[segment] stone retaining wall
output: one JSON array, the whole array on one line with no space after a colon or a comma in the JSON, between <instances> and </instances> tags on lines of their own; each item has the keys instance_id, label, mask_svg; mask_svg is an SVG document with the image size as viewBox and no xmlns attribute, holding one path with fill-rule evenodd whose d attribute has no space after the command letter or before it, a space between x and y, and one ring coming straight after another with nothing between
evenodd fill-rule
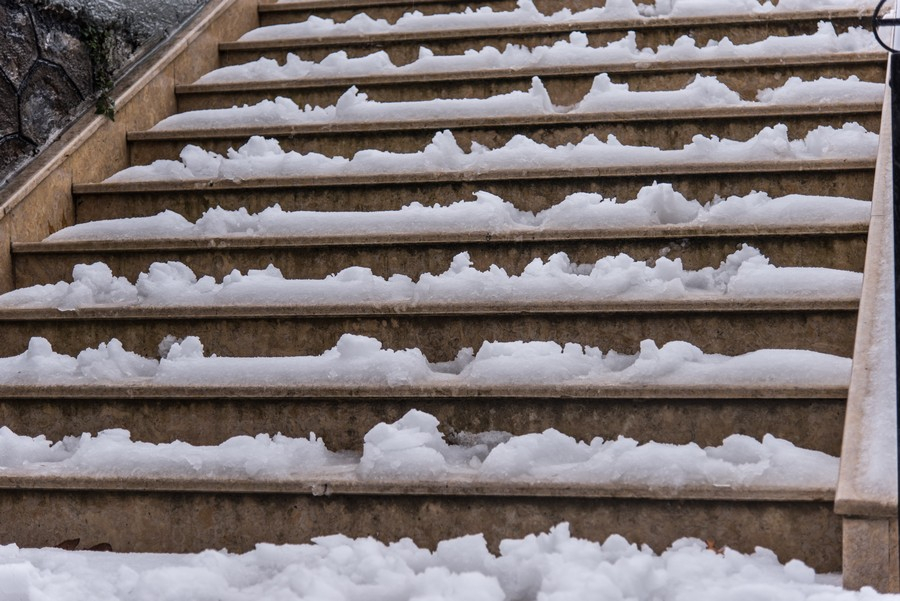
<instances>
[{"instance_id":1,"label":"stone retaining wall","mask_svg":"<svg viewBox=\"0 0 900 601\"><path fill-rule=\"evenodd\" d=\"M95 9L91 0L0 0L0 186L16 170L50 141L76 116L93 105L141 47L157 40L205 0L156 0L154 14L127 12L108 14ZM132 12L147 1L137 0L128 3Z\"/></svg>"}]
</instances>

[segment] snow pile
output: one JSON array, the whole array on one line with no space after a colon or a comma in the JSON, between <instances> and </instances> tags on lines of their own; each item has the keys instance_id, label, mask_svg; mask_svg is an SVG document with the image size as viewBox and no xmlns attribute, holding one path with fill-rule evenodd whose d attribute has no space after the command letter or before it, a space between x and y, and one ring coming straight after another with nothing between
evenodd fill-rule
<instances>
[{"instance_id":1,"label":"snow pile","mask_svg":"<svg viewBox=\"0 0 900 601\"><path fill-rule=\"evenodd\" d=\"M602 47L591 47L586 34L572 31L568 40L561 40L549 46L526 47L509 43L503 50L489 46L479 50L469 50L460 55L435 55L424 46L415 61L402 66L395 66L386 52L381 51L357 58L349 58L345 51L336 51L318 62L303 60L293 53L288 54L283 65L272 59L264 58L244 64L224 67L210 72L197 80L197 84L229 83L250 81L259 82L278 80L327 79L382 75L403 75L415 73L448 73L570 66L596 66L601 69L617 64L735 59L750 59L768 57L806 56L879 51L880 47L869 31L861 27L851 28L846 32L837 34L832 23L823 21L815 34L782 37L772 36L762 41L745 44L735 44L726 37L701 47L690 36L682 36L671 45L661 45L655 50L638 48L634 31Z\"/></svg>"},{"instance_id":2,"label":"snow pile","mask_svg":"<svg viewBox=\"0 0 900 601\"><path fill-rule=\"evenodd\" d=\"M783 0L774 5L768 1L761 3L756 0L658 0L653 4L639 4L631 0L606 1L605 6L574 12L567 8L550 15L542 15L531 0L518 0L516 9L509 11L494 11L489 5L456 13L424 15L417 11L404 14L392 24L384 19L374 19L363 13L358 13L345 22L337 23L332 19L312 16L303 22L257 28L240 37L240 41L265 41L304 38L321 38L381 34L442 31L523 26L564 24L576 27L582 24L626 20L631 21L665 17L683 17L773 13L799 11L820 11L824 9L858 9L861 14L874 7L874 1L862 4L857 0Z\"/></svg>"},{"instance_id":3,"label":"snow pile","mask_svg":"<svg viewBox=\"0 0 900 601\"><path fill-rule=\"evenodd\" d=\"M411 305L430 303L462 303L553 302L609 300L744 298L774 297L851 299L859 296L862 278L861 273L825 268L773 266L758 250L745 244L716 267L706 267L696 271L684 269L680 259L658 258L653 266L623 254L601 258L594 264L573 264L564 253L556 253L545 261L537 257L518 275L509 276L505 270L492 265L486 272L475 269L466 251L455 256L448 270L440 275L421 274L416 281L399 273L386 279L363 267L350 267L321 280L286 279L275 266L242 274L236 269L219 283L209 275L199 278L181 262L155 263L132 284L124 277L116 277L105 263L79 264L73 270L73 283L62 282L19 289L0 296L0 307L77 309L86 307L167 306L277 306L382 304Z\"/></svg>"},{"instance_id":4,"label":"snow pile","mask_svg":"<svg viewBox=\"0 0 900 601\"><path fill-rule=\"evenodd\" d=\"M553 429L521 436L498 433L469 436L474 445L448 445L434 416L414 409L392 424L379 423L365 435L362 455L330 452L312 432L308 438L295 439L280 435L236 436L217 446L195 446L181 442L155 444L132 441L127 430L105 430L93 436L87 433L54 443L43 437L18 436L5 426L0 429L0 468L8 474L127 476L182 478L220 478L291 479L321 476L369 480L439 481L450 476L506 482L549 482L681 488L695 486L833 488L837 480L838 459L821 452L801 448L767 434L761 442L745 435L731 435L718 447L701 448L694 443L678 445L650 442L643 444L628 438L606 441L598 437L589 442L578 441Z\"/></svg>"},{"instance_id":5,"label":"snow pile","mask_svg":"<svg viewBox=\"0 0 900 601\"><path fill-rule=\"evenodd\" d=\"M737 141L697 135L681 149L663 150L655 147L622 145L612 134L603 142L591 134L578 143L551 147L518 134L502 147L491 149L474 142L469 152L462 150L449 130L436 133L432 142L421 151L413 153L395 153L378 150L361 150L350 159L339 156L330 157L313 152L302 154L295 151L284 152L277 140L255 136L237 150L229 149L225 156L188 144L180 154L181 161L158 160L147 166L134 166L121 171L106 179L106 183L227 179L237 181L258 178L370 175L400 175L412 173L489 173L514 169L605 168L620 166L676 164L726 164L781 160L842 159L875 159L879 137L854 122L837 129L829 126L821 126L811 131L801 140L790 140L785 124L766 127L747 141Z\"/></svg>"},{"instance_id":6,"label":"snow pile","mask_svg":"<svg viewBox=\"0 0 900 601\"><path fill-rule=\"evenodd\" d=\"M299 472L310 475L319 470L356 464L356 457L330 452L322 441L311 434L309 438L291 438L279 435L236 436L217 446L195 446L179 441L161 444L132 441L128 430L117 429L100 431L95 437L87 433L52 443L43 436L34 437L18 436L3 425L0 429L0 469L9 473L118 476L209 477L285 478Z\"/></svg>"},{"instance_id":7,"label":"snow pile","mask_svg":"<svg viewBox=\"0 0 900 601\"><path fill-rule=\"evenodd\" d=\"M766 435L761 442L744 435L730 435L721 446L702 448L695 444L677 445L650 442L645 444L623 437L608 441L598 437L587 444L550 428L544 432L511 437L491 448L486 444L462 447L448 445L438 429L439 421L428 413L412 410L394 424L380 424L367 433L358 471L365 478L423 480L454 474L466 474L492 481L591 483L680 487L702 485L739 487L746 486L782 486L788 482L797 487L832 488L837 481L838 459L823 453L799 448L787 441Z\"/></svg>"},{"instance_id":8,"label":"snow pile","mask_svg":"<svg viewBox=\"0 0 900 601\"><path fill-rule=\"evenodd\" d=\"M179 340L169 337L160 344L161 360L149 359L124 349L117 339L83 351L76 357L55 353L46 339L32 338L26 351L16 356L0 358L0 385L64 385L191 386L338 386L412 386L451 385L457 388L535 384L607 386L633 385L716 386L726 381L733 386L801 386L846 387L849 379L851 359L802 350L764 349L737 356L707 354L687 342L671 341L660 347L648 339L641 343L639 352L631 355L570 343L563 346L551 341L484 342L476 353L470 348L461 349L455 361L431 364L419 349L385 350L379 340L345 333L333 348L318 356L272 357L233 357L205 356L202 343L195 336Z\"/></svg>"},{"instance_id":9,"label":"snow pile","mask_svg":"<svg viewBox=\"0 0 900 601\"><path fill-rule=\"evenodd\" d=\"M838 577L817 574L798 559L782 565L773 552L760 548L747 555L727 548L718 554L699 539L681 539L657 556L647 545L640 547L615 534L601 544L573 537L564 522L545 533L501 541L498 555L490 552L482 534L441 541L435 551L417 547L409 538L387 544L370 538L352 539L342 535L320 537L305 545L258 544L254 550L241 555L211 549L194 555L77 552L54 549L21 549L14 545L0 546L0 588L16 598L44 598L59 601L125 601L225 599L236 601L272 599L371 601L375 599L427 599L431 601L502 601L510 599L594 599L598 601L681 599L712 601L755 598L770 601L860 601L897 600L897 596L880 595L868 588L861 591L842 591Z\"/></svg>"},{"instance_id":10,"label":"snow pile","mask_svg":"<svg viewBox=\"0 0 900 601\"><path fill-rule=\"evenodd\" d=\"M347 212L284 211L277 204L253 215L243 208L231 211L219 207L209 209L194 223L169 210L154 216L87 222L65 228L49 236L44 241L184 239L255 236L260 237L290 236L361 237L381 235L475 233L506 234L561 230L570 231L613 231L618 228L637 228L671 225L693 226L750 225L757 227L869 222L871 202L838 197L791 195L774 199L764 192L756 192L743 196L733 196L704 204L687 199L669 184L657 184L641 188L636 198L622 202L593 193L574 193L556 205L537 213L519 210L512 204L488 192L476 192L474 200L431 206L414 203L395 211Z\"/></svg>"},{"instance_id":11,"label":"snow pile","mask_svg":"<svg viewBox=\"0 0 900 601\"><path fill-rule=\"evenodd\" d=\"M552 103L539 77L534 77L529 92L516 91L483 99L474 98L395 102L380 102L371 100L354 86L348 89L333 106L300 108L292 99L281 97L249 106L191 111L170 116L153 127L150 131L175 131L189 129L221 129L225 123L230 127L301 125L315 125L339 123L371 123L375 122L519 116L616 111L632 111L665 108L669 110L705 107L775 105L832 105L840 103L882 102L885 84L860 81L856 75L844 79L823 77L813 81L804 81L796 77L789 78L780 88L760 90L757 102L742 101L738 94L712 76L699 75L682 89L667 91L631 91L627 83L619 84L612 82L606 73L596 75L591 89L579 103L571 107L557 106Z\"/></svg>"}]
</instances>

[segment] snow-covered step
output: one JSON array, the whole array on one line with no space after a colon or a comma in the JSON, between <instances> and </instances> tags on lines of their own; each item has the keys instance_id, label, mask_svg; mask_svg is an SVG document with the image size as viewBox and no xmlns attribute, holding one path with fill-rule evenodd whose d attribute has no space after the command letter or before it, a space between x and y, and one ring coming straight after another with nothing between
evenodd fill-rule
<instances>
[{"instance_id":1,"label":"snow-covered step","mask_svg":"<svg viewBox=\"0 0 900 601\"><path fill-rule=\"evenodd\" d=\"M258 11L261 26L265 26L302 21L311 17L330 18L341 22L349 19L362 12L374 18L382 18L394 21L406 14L416 11L425 15L461 12L469 8L491 7L495 11L513 11L517 5L516 0L427 0L300 0L295 2L276 2L260 3ZM560 8L558 0L537 0L540 7L551 12ZM574 4L585 3L579 0Z\"/></svg>"},{"instance_id":2,"label":"snow-covered step","mask_svg":"<svg viewBox=\"0 0 900 601\"><path fill-rule=\"evenodd\" d=\"M834 489L747 487L736 489L720 485L674 488L653 486L528 484L452 481L401 481L359 482L346 478L325 476L316 479L150 478L134 477L12 476L0 476L0 498L8 514L38 516L31 520L4 520L0 532L4 540L15 540L22 547L50 547L76 536L86 546L107 542L115 551L196 552L206 549L252 550L261 540L274 543L308 542L310 538L339 532L351 536L374 536L386 541L409 537L420 545L434 547L441 539L482 532L493 549L503 539L544 531L564 520L580 538L603 540L613 533L660 550L686 535L748 552L759 546L774 550L783 561L798 558L822 573L841 570L841 518L832 512Z\"/></svg>"},{"instance_id":3,"label":"snow-covered step","mask_svg":"<svg viewBox=\"0 0 900 601\"><path fill-rule=\"evenodd\" d=\"M629 32L634 31L637 45L642 48L671 44L683 36L688 36L701 46L712 40L720 40L725 37L735 44L747 44L774 37L816 34L819 22L829 21L839 33L851 27L868 27L870 15L856 7L842 10L822 10L790 13L780 12L756 14L633 18L613 15L605 19L594 17L590 11L581 16L577 14L565 20L539 16L533 9L504 13L441 16L418 18L408 17L396 25L358 18L351 24L333 23L315 20L253 30L237 41L221 43L219 47L222 65L240 65L263 57L284 62L289 51L306 60L320 61L335 51L345 51L349 57L364 56L375 51L385 51L396 66L417 60L423 46L438 55L457 54L490 46L500 48L513 44L529 47L548 46L576 31L586 34L591 46L600 46L619 40ZM506 25L490 25L492 20Z\"/></svg>"},{"instance_id":4,"label":"snow-covered step","mask_svg":"<svg viewBox=\"0 0 900 601\"><path fill-rule=\"evenodd\" d=\"M537 234L480 232L469 234L368 233L364 239L357 236L213 236L205 238L165 238L134 240L95 240L25 243L13 245L16 286L21 287L70 280L74 265L102 261L117 273L132 280L156 261L181 261L194 271L221 279L234 270L261 269L273 263L289 278L320 278L352 266L370 267L379 276L442 272L457 253L468 252L477 268L486 270L492 263L516 274L535 258L548 259L553 253L564 252L574 261L582 263L620 251L638 259L655 260L663 251L668 258L679 258L689 270L719 262L745 242L759 249L776 264L786 266L827 267L861 272L863 266L867 230L865 221L765 228L757 226L719 227L638 227L590 234L565 231Z\"/></svg>"},{"instance_id":5,"label":"snow-covered step","mask_svg":"<svg viewBox=\"0 0 900 601\"><path fill-rule=\"evenodd\" d=\"M197 144L208 150L224 154L228 148L238 148L254 135L277 138L285 151L311 152L348 156L365 149L377 149L395 152L414 152L427 145L438 131L450 128L461 147L468 148L474 143L489 147L504 146L516 135L524 135L537 142L553 146L579 142L587 135L593 134L602 139L612 134L625 145L654 146L667 149L681 148L700 132L705 135L737 140L749 139L764 127L777 123L787 124L791 138L801 137L819 125L839 127L848 122L858 123L870 131L878 131L882 103L878 101L797 106L783 105L652 109L481 117L455 117L374 121L340 121L317 124L267 124L264 117L254 124L241 124L239 110L205 111L196 117L196 127L190 128L191 113L179 115L178 128L158 127L148 131L132 132L128 135L131 164L144 164L160 159L176 159L188 143ZM221 124L216 127L207 124L213 120Z\"/></svg>"},{"instance_id":6,"label":"snow-covered step","mask_svg":"<svg viewBox=\"0 0 900 601\"><path fill-rule=\"evenodd\" d=\"M483 98L530 89L533 77L540 77L556 105L574 105L590 91L597 73L608 73L614 83L627 83L632 90L672 90L685 87L699 75L714 76L745 99L753 99L760 89L781 87L792 76L808 81L823 77L848 77L854 74L864 81L883 83L886 63L882 52L868 51L860 53L835 53L824 64L822 55L778 56L746 58L723 58L698 60L646 61L636 65L634 60L562 66L529 66L514 68L492 68L476 67L446 72L424 71L377 74L336 75L295 78L282 74L278 79L261 73L256 80L201 82L176 86L179 112L254 104L266 99L273 100L280 96L289 97L301 105L325 106L334 104L354 84L373 100L384 102L423 100L439 98Z\"/></svg>"},{"instance_id":7,"label":"snow-covered step","mask_svg":"<svg viewBox=\"0 0 900 601\"><path fill-rule=\"evenodd\" d=\"M507 341L539 338L602 347L612 341L625 352L635 352L641 340L649 338L659 341L684 340L715 353L743 353L762 348L801 348L845 356L851 355L858 299L851 296L799 299L792 295L750 299L716 298L665 300L615 300L560 302L489 301L462 303L442 302L408 304L388 303L361 305L336 304L144 307L57 309L4 309L0 311L1 345L11 353L21 352L30 336L43 336L62 352L73 353L116 337L133 350L149 357L156 352L158 341L168 336L201 336L211 353L239 356L310 354L325 352L345 332L376 337L392 348L419 348L434 360L451 360L459 348L479 346L483 340Z\"/></svg>"},{"instance_id":8,"label":"snow-covered step","mask_svg":"<svg viewBox=\"0 0 900 601\"><path fill-rule=\"evenodd\" d=\"M813 535L815 551L793 556L824 570L836 551L832 513L820 507L833 499L839 459L768 435L759 440L736 434L703 449L695 443L676 446L625 439L580 441L555 429L518 436L499 432L471 433L448 445L435 416L413 409L393 423L380 422L365 434L362 453L336 453L313 434L295 440L281 435L232 438L217 446L197 447L180 442L156 445L132 441L129 432L119 429L67 438L51 447L45 437L31 438L0 429L3 446L15 451L6 455L0 488L18 488L18 496L2 495L10 511L25 514L35 501L57 518L52 525L65 531L81 526L78 538L92 539L112 529L98 530L83 514L104 518L107 511L128 523L131 540L106 539L108 545L124 543L118 550L196 550L193 546L244 548L251 532L272 542L304 541L334 527L355 536L359 530L346 530L347 518L334 523L331 511L366 510L366 520L353 515L354 527L392 540L406 535L426 545L436 544L432 537L465 534L488 515L479 515L489 505L507 515L484 531L492 546L519 528L540 529L540 520L571 521L575 527L600 527L587 537L608 537L607 529L624 527L613 517L624 510L635 520L625 520L626 537L663 547L699 526L708 530L705 537L739 550L748 544L767 544L778 553L798 551L795 545L770 545L771 537L749 542L731 529L758 536L784 519L792 520L768 536L795 537L814 525L822 530ZM195 523L214 506L215 517L231 519L235 502L244 509L229 528L208 528L199 540L192 528L181 531L179 509L188 509ZM114 482L117 500L96 511L73 512L53 503L77 500L83 511L88 490L98 504L104 500ZM157 524L155 535L135 529L157 519L154 510L175 509L165 522L183 537ZM32 528L26 544L57 534L56 530ZM277 500L284 513L270 513L262 526L255 516ZM751 506L756 505L755 526L745 531ZM22 529L3 523L3 536ZM722 516L731 513L728 525L716 527ZM390 530L377 525L392 514ZM652 523L632 531L631 521ZM64 518L78 512L73 523Z\"/></svg>"},{"instance_id":9,"label":"snow-covered step","mask_svg":"<svg viewBox=\"0 0 900 601\"><path fill-rule=\"evenodd\" d=\"M169 209L195 221L208 209L218 207L233 210L243 207L254 213L279 203L284 210L347 211L394 210L426 198L431 203L448 204L486 190L507 199L521 210L539 211L559 203L567 196L580 192L598 193L611 198L634 198L642 188L659 181L668 182L688 197L707 202L723 194L744 195L761 189L777 197L796 193L866 199L870 193L874 174L874 159L810 160L784 160L775 161L749 161L738 164L709 163L644 165L585 168L521 169L483 173L415 173L393 176L324 176L288 177L239 181L215 180L86 184L74 186L78 223L122 217L151 216Z\"/></svg>"},{"instance_id":10,"label":"snow-covered step","mask_svg":"<svg viewBox=\"0 0 900 601\"><path fill-rule=\"evenodd\" d=\"M851 360L807 351L767 349L733 357L711 355L680 341L659 347L651 341L642 341L639 353L630 355L546 342L484 343L475 351L463 350L451 364L433 364L417 350L385 350L379 341L347 335L321 356L237 358L205 355L201 340L189 339L170 345L161 361L130 353L116 340L80 352L77 358L55 353L46 341L33 338L22 355L0 359L0 413L4 424L20 435L62 437L73 431L95 432L110 428L126 428L139 440L154 442L180 440L194 444L217 444L232 436L270 432L304 438L312 431L324 437L332 450L361 450L365 433L382 421L394 421L416 407L438 417L442 431L456 444L465 444L472 432L499 431L520 435L556 428L579 439L629 437L641 442L713 445L736 433L761 439L768 433L806 448L838 455Z\"/></svg>"}]
</instances>

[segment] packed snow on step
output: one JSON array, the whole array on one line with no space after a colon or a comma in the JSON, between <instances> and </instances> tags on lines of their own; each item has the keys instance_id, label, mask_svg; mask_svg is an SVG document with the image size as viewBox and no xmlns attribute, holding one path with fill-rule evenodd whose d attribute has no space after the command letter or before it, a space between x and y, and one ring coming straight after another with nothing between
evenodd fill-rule
<instances>
[{"instance_id":1,"label":"packed snow on step","mask_svg":"<svg viewBox=\"0 0 900 601\"><path fill-rule=\"evenodd\" d=\"M568 8L549 15L542 14L531 0L518 0L516 9L509 11L494 11L490 5L454 13L424 15L417 11L405 14L391 24L385 19L374 19L362 12L343 22L336 22L332 19L313 16L302 22L261 27L244 34L239 41L266 41L303 38L323 38L343 36L480 29L536 25L552 25L563 24L577 27L582 24L629 20L629 26L639 27L643 20L649 21L659 17L683 17L780 13L800 11L816 11L820 14L823 9L854 9L863 14L875 7L875 3L856 0L782 0L774 5L770 2L761 3L756 0L659 0L652 4L639 4L631 0L608 0L604 6L573 12Z\"/></svg>"},{"instance_id":2,"label":"packed snow on step","mask_svg":"<svg viewBox=\"0 0 900 601\"><path fill-rule=\"evenodd\" d=\"M285 386L420 387L451 385L456 388L530 385L587 386L594 387L639 385L715 387L727 382L729 386L846 387L849 381L851 361L846 358L809 351L788 349L764 349L737 356L709 354L684 341L671 341L660 347L650 340L643 341L637 354L626 354L570 343L563 345L549 341L484 342L476 353L470 348L461 349L454 361L430 363L419 349L385 350L377 339L345 333L333 348L317 356L272 357L233 357L207 356L200 340L192 336L182 339L166 338L159 345L160 359L151 359L126 350L117 339L83 350L76 358L54 352L48 340L33 337L23 354L0 358L0 385L128 386L233 387Z\"/></svg>"},{"instance_id":3,"label":"packed snow on step","mask_svg":"<svg viewBox=\"0 0 900 601\"><path fill-rule=\"evenodd\" d=\"M96 240L189 240L236 237L284 237L371 238L375 236L480 234L534 234L542 232L614 232L621 229L682 227L751 226L759 228L868 223L871 202L840 197L792 195L772 199L765 191L715 200L705 204L687 199L670 185L657 183L640 189L635 199L620 202L595 193L574 193L556 205L537 213L519 210L513 204L483 190L474 194L474 200L431 206L414 203L394 211L350 212L284 211L277 205L252 214L243 208L231 211L219 207L208 209L195 223L170 210L154 216L95 221L69 226L45 238L46 243Z\"/></svg>"},{"instance_id":4,"label":"packed snow on step","mask_svg":"<svg viewBox=\"0 0 900 601\"><path fill-rule=\"evenodd\" d=\"M236 181L257 178L336 176L401 175L413 173L488 173L513 170L576 168L608 169L615 166L746 164L752 162L828 159L875 159L879 136L854 123L847 123L841 128L821 126L807 133L804 139L789 140L787 126L780 124L765 128L745 142L697 135L681 149L665 150L656 147L623 145L611 133L605 142L590 134L578 143L551 147L518 134L500 148L491 149L473 141L470 152L463 150L449 130L436 133L432 141L421 152L397 153L372 149L359 151L350 159L340 156L331 157L312 152L305 154L283 150L277 140L254 135L239 150L230 149L223 155L189 144L180 153L180 161L158 160L148 165L130 167L111 176L105 183L226 179Z\"/></svg>"},{"instance_id":5,"label":"packed snow on step","mask_svg":"<svg viewBox=\"0 0 900 601\"><path fill-rule=\"evenodd\" d=\"M150 131L175 131L193 129L223 129L254 126L258 127L318 125L345 123L372 123L396 121L417 121L488 118L565 114L587 114L611 111L624 112L633 111L691 109L729 106L733 107L834 105L848 103L881 103L884 95L884 84L861 81L856 75L845 78L822 78L812 81L804 81L797 77L791 77L779 88L760 90L756 102L742 101L740 96L715 77L699 75L682 89L667 91L631 91L627 83L618 84L611 81L607 74L598 74L591 89L579 103L570 107L554 105L540 79L535 76L528 92L516 91L483 99L439 99L403 102L380 102L371 100L354 86L348 89L333 106L301 108L289 98L279 97L250 106L192 111L171 116L156 124Z\"/></svg>"},{"instance_id":6,"label":"packed snow on step","mask_svg":"<svg viewBox=\"0 0 900 601\"><path fill-rule=\"evenodd\" d=\"M616 534L599 543L573 537L565 522L545 533L501 541L498 553L491 552L482 534L440 541L434 551L419 547L409 539L386 543L370 538L354 539L340 535L318 537L303 545L257 544L254 550L240 555L213 549L197 554L98 553L55 549L21 549L13 544L0 547L0 588L16 599L52 599L56 601L137 601L226 599L230 601L273 599L356 601L387 600L478 601L590 599L598 601L682 599L701 601L760 599L771 601L896 601L897 596L880 595L870 588L859 591L843 591L838 575L818 575L798 559L782 564L772 552L759 547L750 555L728 549L718 552L698 539L680 539L665 550L634 545Z\"/></svg>"},{"instance_id":7,"label":"packed snow on step","mask_svg":"<svg viewBox=\"0 0 900 601\"><path fill-rule=\"evenodd\" d=\"M505 482L560 482L602 485L687 487L691 486L764 487L800 489L832 489L837 481L838 459L818 451L800 448L785 440L767 434L761 441L745 435L730 435L720 446L702 448L694 443L680 445L649 442L641 444L631 438L577 440L554 429L518 436L497 432L464 435L465 444L448 444L438 428L440 422L432 415L413 409L393 424L379 423L365 434L362 454L329 451L324 442L311 433L308 438L292 438L280 435L236 436L216 446L194 446L180 441L156 444L132 441L128 430L117 429L66 437L54 444L43 436L19 436L4 426L0 430L0 466L7 475L117 476L183 478L238 478L293 480L330 474L332 480L430 481L451 476Z\"/></svg>"},{"instance_id":8,"label":"packed snow on step","mask_svg":"<svg viewBox=\"0 0 900 601\"><path fill-rule=\"evenodd\" d=\"M283 66L273 59L263 58L246 64L223 67L201 77L196 83L202 84L311 79L329 79L364 76L403 75L418 73L447 73L572 66L596 66L601 70L615 64L735 59L754 59L772 57L837 55L843 53L875 52L881 49L869 30L858 26L838 34L831 23L822 21L815 34L782 37L774 36L758 42L736 45L726 37L718 41L712 40L700 48L690 36L683 36L670 45L662 45L655 49L637 47L635 32L629 32L623 38L600 47L591 47L587 35L581 32L572 32L568 40L562 39L551 45L531 48L510 43L502 50L491 46L457 55L435 55L423 46L417 59L403 66L394 65L386 51L382 51L351 59L344 50L335 52L318 62L303 60L293 53L289 53Z\"/></svg>"},{"instance_id":9,"label":"packed snow on step","mask_svg":"<svg viewBox=\"0 0 900 601\"><path fill-rule=\"evenodd\" d=\"M545 261L537 257L516 276L494 265L483 271L474 268L467 251L455 256L446 272L436 275L424 272L415 279L401 273L384 278L363 267L350 267L322 279L287 279L272 265L263 270L233 271L219 282L209 275L198 278L190 268L180 262L154 263L132 283L123 277L114 276L110 268L102 262L75 265L72 283L61 282L18 289L0 296L0 308L56 308L64 311L90 307L235 306L391 306L395 311L405 306L438 305L460 303L476 305L533 302L547 303L623 301L742 299L780 299L849 300L859 298L862 281L862 273L819 267L776 267L756 249L745 244L717 266L693 270L684 269L681 259L658 258L653 266L623 254L601 258L595 264L575 264L563 253L555 253Z\"/></svg>"}]
</instances>

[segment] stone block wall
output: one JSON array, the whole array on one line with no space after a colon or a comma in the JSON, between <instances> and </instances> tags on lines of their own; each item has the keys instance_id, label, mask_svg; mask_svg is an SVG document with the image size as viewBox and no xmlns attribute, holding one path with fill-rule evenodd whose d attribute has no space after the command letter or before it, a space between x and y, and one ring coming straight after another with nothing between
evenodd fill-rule
<instances>
[{"instance_id":1,"label":"stone block wall","mask_svg":"<svg viewBox=\"0 0 900 601\"><path fill-rule=\"evenodd\" d=\"M91 107L140 48L158 40L206 0L129 0L117 12L108 10L110 3L99 3L93 0L0 0L0 186L78 115Z\"/></svg>"}]
</instances>

